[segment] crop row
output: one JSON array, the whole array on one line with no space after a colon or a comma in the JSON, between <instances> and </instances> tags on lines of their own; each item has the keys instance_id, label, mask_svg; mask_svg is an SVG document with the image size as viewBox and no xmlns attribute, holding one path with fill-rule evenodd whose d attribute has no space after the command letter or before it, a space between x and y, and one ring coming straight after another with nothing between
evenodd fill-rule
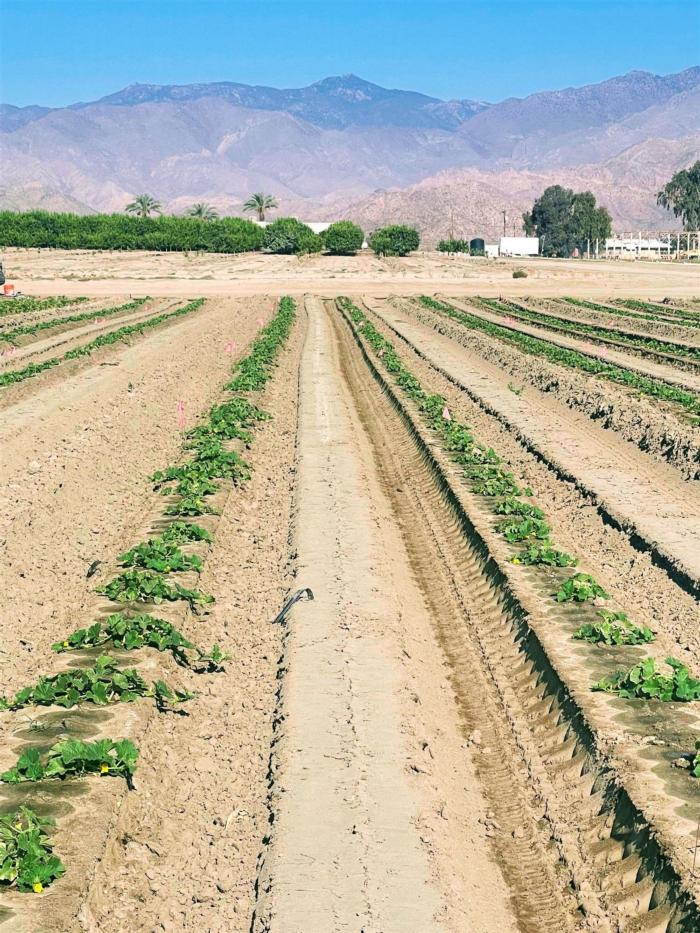
<instances>
[{"instance_id":1,"label":"crop row","mask_svg":"<svg viewBox=\"0 0 700 933\"><path fill-rule=\"evenodd\" d=\"M528 335L494 323L427 296L421 296L420 301L426 307L454 319L466 328L477 330L512 344L518 349L531 355L544 357L553 362L603 378L630 388L650 397L677 404L694 415L700 414L700 398L691 392L574 350L563 348L542 339Z\"/></svg>"},{"instance_id":2,"label":"crop row","mask_svg":"<svg viewBox=\"0 0 700 933\"><path fill-rule=\"evenodd\" d=\"M119 314L125 314L142 306L149 299L145 298L138 298L124 304L110 308L90 311L21 326L6 330L0 332L0 341L13 344L18 337L35 334L45 330L68 324L74 324L91 321L101 318L105 318Z\"/></svg>"},{"instance_id":3,"label":"crop row","mask_svg":"<svg viewBox=\"0 0 700 933\"><path fill-rule=\"evenodd\" d=\"M681 326L700 327L700 314L673 309L662 306L651 306L644 303L630 300L624 309L610 305L604 305L588 300L566 296L560 299L573 307L578 307L601 314L617 316L627 320L641 319L658 323L670 323ZM621 300L617 300L615 304L621 304ZM645 306L650 310L644 310Z\"/></svg>"},{"instance_id":4,"label":"crop row","mask_svg":"<svg viewBox=\"0 0 700 933\"><path fill-rule=\"evenodd\" d=\"M614 299L614 303L623 308L637 312L641 312L655 314L662 314L694 321L696 326L700 326L700 312L673 307L663 304L642 301L637 299Z\"/></svg>"},{"instance_id":5,"label":"crop row","mask_svg":"<svg viewBox=\"0 0 700 933\"><path fill-rule=\"evenodd\" d=\"M12 314L35 312L52 309L57 309L66 306L81 303L87 301L87 297L79 297L73 298L61 296L42 299L31 297L21 297L9 299L2 299L2 303L0 303L0 318Z\"/></svg>"},{"instance_id":6,"label":"crop row","mask_svg":"<svg viewBox=\"0 0 700 933\"><path fill-rule=\"evenodd\" d=\"M662 341L650 336L640 335L610 327L605 327L584 322L574 321L539 312L508 301L486 298L473 299L488 310L541 326L555 331L574 335L581 334L605 342L626 344L631 348L684 357L691 361L700 363L700 348L693 347L668 341Z\"/></svg>"},{"instance_id":7,"label":"crop row","mask_svg":"<svg viewBox=\"0 0 700 933\"><path fill-rule=\"evenodd\" d=\"M380 333L365 313L346 298L339 298L339 307L401 391L416 405L425 424L437 434L445 450L460 467L473 493L479 497L495 516L494 531L503 537L512 550L511 563L530 567L548 574L542 585L549 588L549 568L575 568L579 560L556 547L544 511L530 501L532 490L521 487L495 450L478 442L469 426L458 422L449 411L446 399L441 395L428 393L399 357L393 344ZM572 570L569 576L548 592L555 603L570 603L583 613L572 636L575 639L612 648L623 645L643 645L653 641L655 636L649 628L637 625L622 611L599 607L593 618L585 611L586 604L598 607L610 597L591 574ZM681 702L700 699L700 680L693 678L686 666L674 658L667 658L670 673L658 670L654 657L647 657L627 671L619 671L591 685L592 690L613 693L622 698L655 699Z\"/></svg>"},{"instance_id":8,"label":"crop row","mask_svg":"<svg viewBox=\"0 0 700 933\"><path fill-rule=\"evenodd\" d=\"M185 446L192 459L153 474L154 487L177 496L164 513L174 517L161 534L139 543L117 558L121 572L97 591L121 606L117 612L71 633L51 647L58 653L108 647L125 650L148 648L170 653L178 664L195 672L221 672L229 658L216 644L210 650L197 646L166 620L135 610L135 604L158 605L165 601L185 601L195 613L198 606L214 601L212 596L170 580L170 575L186 572L201 573L203 561L195 554L187 553L179 546L213 542L209 531L183 518L215 513L206 500L219 490L222 480L240 484L250 478L250 468L240 456L226 446L232 438L251 446L254 426L271 418L245 395L263 388L273 372L276 357L288 337L296 314L292 298L283 298L273 319L260 332L247 355L234 366L232 381L225 387L235 394L210 410L208 419L187 432ZM134 668L122 668L106 653L90 667L72 667L57 674L46 675L17 692L13 698L0 698L0 709L13 711L29 707L57 705L67 709L82 704L100 706L150 697L163 713L195 698L194 691L174 689L160 679L148 684ZM85 742L69 736L46 751L28 747L0 778L3 783L21 784L93 774L123 777L131 789L140 751L127 739ZM0 817L0 885L15 886L19 891L39 893L65 872L65 865L54 852L50 835L53 824L26 805Z\"/></svg>"},{"instance_id":9,"label":"crop row","mask_svg":"<svg viewBox=\"0 0 700 933\"><path fill-rule=\"evenodd\" d=\"M199 309L204 303L205 299L200 298L192 301L174 311L154 316L136 324L126 325L102 335L85 344L68 351L61 355L47 359L39 363L31 363L22 369L0 373L0 387L23 381L67 361L90 355L97 349L119 342L135 334L140 334L167 321L189 314ZM143 302L149 299L144 297Z\"/></svg>"}]
</instances>

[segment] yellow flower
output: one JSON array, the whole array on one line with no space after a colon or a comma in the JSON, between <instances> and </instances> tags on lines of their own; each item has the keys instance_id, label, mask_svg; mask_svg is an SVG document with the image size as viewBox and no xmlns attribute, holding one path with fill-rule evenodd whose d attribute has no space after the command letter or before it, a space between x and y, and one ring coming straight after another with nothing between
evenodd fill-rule
<instances>
[{"instance_id":1,"label":"yellow flower","mask_svg":"<svg viewBox=\"0 0 700 933\"><path fill-rule=\"evenodd\" d=\"M109 769L109 765L103 763L100 767L100 773L103 774L108 773Z\"/></svg>"},{"instance_id":2,"label":"yellow flower","mask_svg":"<svg viewBox=\"0 0 700 933\"><path fill-rule=\"evenodd\" d=\"M18 822L18 823L15 824L15 829L19 831L23 830L22 829L22 824Z\"/></svg>"},{"instance_id":3,"label":"yellow flower","mask_svg":"<svg viewBox=\"0 0 700 933\"><path fill-rule=\"evenodd\" d=\"M43 890L43 886L41 882L35 882L33 885L33 891L36 893L41 893Z\"/></svg>"},{"instance_id":4,"label":"yellow flower","mask_svg":"<svg viewBox=\"0 0 700 933\"><path fill-rule=\"evenodd\" d=\"M69 647L69 643L68 641L64 641L63 643L63 647Z\"/></svg>"},{"instance_id":5,"label":"yellow flower","mask_svg":"<svg viewBox=\"0 0 700 933\"><path fill-rule=\"evenodd\" d=\"M512 561L513 564L521 564L521 560L518 558L513 558Z\"/></svg>"}]
</instances>

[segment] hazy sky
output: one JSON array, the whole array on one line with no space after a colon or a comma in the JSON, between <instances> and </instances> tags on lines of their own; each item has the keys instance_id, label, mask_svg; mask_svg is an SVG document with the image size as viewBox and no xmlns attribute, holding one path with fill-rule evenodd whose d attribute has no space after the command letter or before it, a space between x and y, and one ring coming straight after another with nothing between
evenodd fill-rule
<instances>
[{"instance_id":1,"label":"hazy sky","mask_svg":"<svg viewBox=\"0 0 700 933\"><path fill-rule=\"evenodd\" d=\"M22 105L33 103L55 106L99 97L131 83L185 83L227 80L284 87L302 86L329 75L351 72L385 86L412 89L443 98L470 98L494 101L537 91L595 82L636 68L665 74L700 63L700 0L407 0L75 0L0 0L0 101Z\"/></svg>"}]
</instances>

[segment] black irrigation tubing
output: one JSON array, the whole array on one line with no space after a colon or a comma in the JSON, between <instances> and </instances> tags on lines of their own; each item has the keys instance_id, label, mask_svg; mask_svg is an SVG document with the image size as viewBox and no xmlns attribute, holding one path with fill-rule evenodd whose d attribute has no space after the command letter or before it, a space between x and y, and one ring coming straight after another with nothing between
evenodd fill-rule
<instances>
[{"instance_id":1,"label":"black irrigation tubing","mask_svg":"<svg viewBox=\"0 0 700 933\"><path fill-rule=\"evenodd\" d=\"M271 624L279 624L283 622L294 604L305 596L309 601L313 601L315 597L312 590L308 587L299 589L287 599L278 615L277 615Z\"/></svg>"}]
</instances>

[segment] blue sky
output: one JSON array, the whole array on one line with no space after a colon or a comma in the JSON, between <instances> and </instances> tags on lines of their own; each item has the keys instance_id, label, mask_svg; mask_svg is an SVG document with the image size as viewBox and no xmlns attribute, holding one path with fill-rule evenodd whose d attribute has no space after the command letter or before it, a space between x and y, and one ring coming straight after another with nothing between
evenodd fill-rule
<instances>
[{"instance_id":1,"label":"blue sky","mask_svg":"<svg viewBox=\"0 0 700 933\"><path fill-rule=\"evenodd\" d=\"M55 106L99 97L134 82L166 84L230 80L283 87L301 86L332 74L354 73L385 86L412 89L443 98L458 97L494 101L537 91L595 82L636 68L664 74L700 63L700 0L397 0L92 0L2 0L0 16L0 101L21 105L33 103Z\"/></svg>"}]
</instances>

